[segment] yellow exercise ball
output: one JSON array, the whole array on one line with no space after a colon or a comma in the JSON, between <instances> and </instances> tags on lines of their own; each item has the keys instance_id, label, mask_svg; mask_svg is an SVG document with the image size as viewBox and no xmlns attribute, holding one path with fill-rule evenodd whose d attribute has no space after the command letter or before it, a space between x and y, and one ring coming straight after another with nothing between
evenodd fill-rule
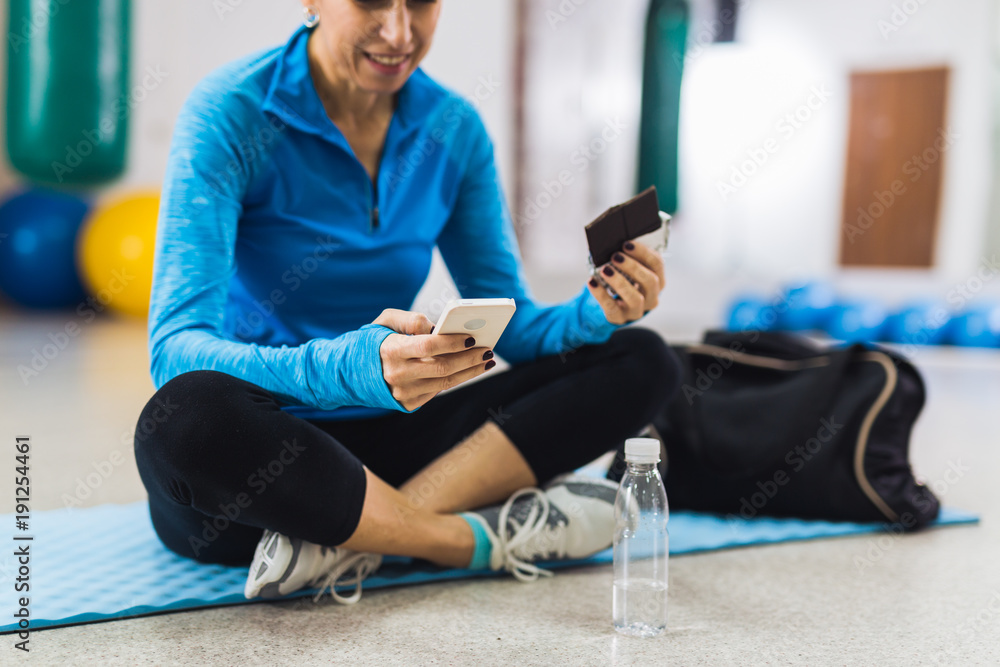
<instances>
[{"instance_id":1,"label":"yellow exercise ball","mask_svg":"<svg viewBox=\"0 0 1000 667\"><path fill-rule=\"evenodd\" d=\"M136 317L147 317L151 289L156 230L160 199L157 191L141 191L120 197L98 206L85 222L78 237L77 260L80 274L91 296L88 302L98 313L106 308Z\"/></svg>"}]
</instances>

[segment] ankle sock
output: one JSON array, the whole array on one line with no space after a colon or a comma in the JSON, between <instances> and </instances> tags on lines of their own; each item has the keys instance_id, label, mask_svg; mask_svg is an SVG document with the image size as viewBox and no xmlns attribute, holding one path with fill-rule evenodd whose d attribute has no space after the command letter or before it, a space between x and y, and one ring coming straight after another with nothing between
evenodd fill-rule
<instances>
[{"instance_id":1,"label":"ankle sock","mask_svg":"<svg viewBox=\"0 0 1000 667\"><path fill-rule=\"evenodd\" d=\"M492 549L492 545L487 534L486 530L479 521L473 518L467 513L460 513L459 516L465 520L470 526L473 532L475 543L474 552L470 563L467 569L488 569L490 565L490 558Z\"/></svg>"}]
</instances>

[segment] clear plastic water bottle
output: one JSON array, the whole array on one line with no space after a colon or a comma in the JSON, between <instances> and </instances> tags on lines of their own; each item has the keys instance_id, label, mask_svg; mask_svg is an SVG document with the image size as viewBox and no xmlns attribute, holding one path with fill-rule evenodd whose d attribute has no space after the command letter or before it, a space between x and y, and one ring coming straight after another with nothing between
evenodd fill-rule
<instances>
[{"instance_id":1,"label":"clear plastic water bottle","mask_svg":"<svg viewBox=\"0 0 1000 667\"><path fill-rule=\"evenodd\" d=\"M660 442L652 438L633 438L626 441L625 452L627 468L621 480L615 504L613 620L616 631L623 634L640 637L652 637L664 633L667 624L668 562L668 508L665 490L657 465L660 458Z\"/></svg>"}]
</instances>

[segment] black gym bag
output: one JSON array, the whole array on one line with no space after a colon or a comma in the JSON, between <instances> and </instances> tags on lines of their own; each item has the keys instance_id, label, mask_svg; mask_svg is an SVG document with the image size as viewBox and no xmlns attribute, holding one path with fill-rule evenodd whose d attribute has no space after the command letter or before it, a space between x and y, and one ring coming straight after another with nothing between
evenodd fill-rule
<instances>
[{"instance_id":1,"label":"black gym bag","mask_svg":"<svg viewBox=\"0 0 1000 667\"><path fill-rule=\"evenodd\" d=\"M702 345L674 346L682 365L682 387L657 416L649 434L662 440L666 454L664 479L671 508L712 512L749 518L762 515L862 522L894 522L906 530L921 528L938 516L939 502L930 490L915 480L908 461L909 434L925 402L924 384L916 369L900 355L875 345L859 345L824 348L801 336L751 331L747 332L708 332ZM624 471L623 453L620 449L607 477L617 481Z\"/></svg>"}]
</instances>

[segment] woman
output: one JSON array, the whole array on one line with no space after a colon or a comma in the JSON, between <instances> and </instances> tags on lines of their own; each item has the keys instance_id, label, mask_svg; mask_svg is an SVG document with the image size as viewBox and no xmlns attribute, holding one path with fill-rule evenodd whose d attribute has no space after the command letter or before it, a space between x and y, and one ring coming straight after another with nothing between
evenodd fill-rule
<instances>
[{"instance_id":1,"label":"woman","mask_svg":"<svg viewBox=\"0 0 1000 667\"><path fill-rule=\"evenodd\" d=\"M152 375L158 390L139 418L158 420L155 432L136 439L136 457L157 535L173 552L205 562L251 565L245 595L275 597L307 586L330 587L350 571L359 585L349 602L360 596L360 582L388 554L422 558L444 566L504 569L525 580L547 573L534 562L587 556L611 545L614 484L563 476L642 430L678 382L675 360L657 333L622 327L655 307L664 281L660 256L642 244L627 244L603 270L620 300L592 281L572 300L545 307L534 302L525 285L517 244L498 179L490 140L474 107L432 81L418 66L430 46L443 2L391 0L306 0L304 26L284 45L221 67L198 85L178 118L164 186L149 320ZM513 297L518 309L494 351L458 335L430 335L433 325L424 315L407 310L427 276L436 244L464 297ZM511 370L459 387L495 367L494 352L511 362Z\"/></svg>"}]
</instances>

